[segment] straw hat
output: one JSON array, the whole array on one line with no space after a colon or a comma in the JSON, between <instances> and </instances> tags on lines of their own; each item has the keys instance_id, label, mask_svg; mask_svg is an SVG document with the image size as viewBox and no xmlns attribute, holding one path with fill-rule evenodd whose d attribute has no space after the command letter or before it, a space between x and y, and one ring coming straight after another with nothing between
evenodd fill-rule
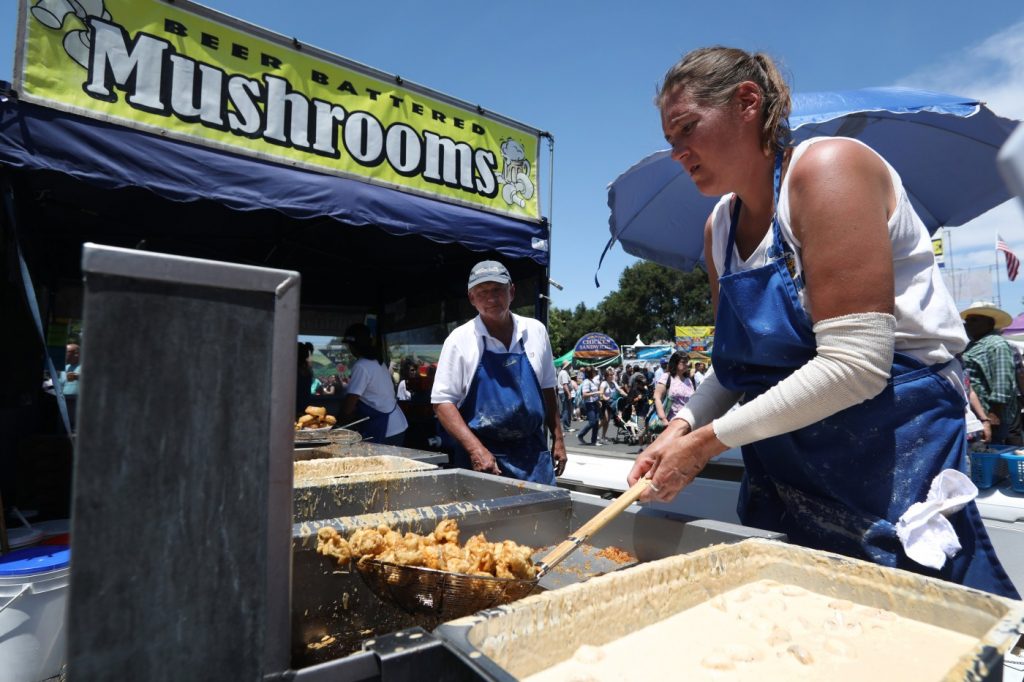
<instances>
[{"instance_id":1,"label":"straw hat","mask_svg":"<svg viewBox=\"0 0 1024 682\"><path fill-rule=\"evenodd\" d=\"M966 309L960 313L962 320L971 315L985 316L990 318L994 321L996 330L1000 330L1008 326L1012 323L1012 317L1006 312L996 307L993 302L981 301L973 303Z\"/></svg>"}]
</instances>

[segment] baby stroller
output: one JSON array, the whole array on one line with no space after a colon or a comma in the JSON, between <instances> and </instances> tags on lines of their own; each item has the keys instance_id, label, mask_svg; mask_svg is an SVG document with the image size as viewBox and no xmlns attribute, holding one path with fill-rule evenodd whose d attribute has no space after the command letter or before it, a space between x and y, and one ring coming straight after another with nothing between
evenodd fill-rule
<instances>
[{"instance_id":1,"label":"baby stroller","mask_svg":"<svg viewBox=\"0 0 1024 682\"><path fill-rule=\"evenodd\" d=\"M620 397L616 401L612 411L613 422L617 429L612 442L629 445L636 445L640 443L640 437L641 431L639 423L639 418L629 410L630 414L624 415L622 410L626 404L626 397Z\"/></svg>"}]
</instances>

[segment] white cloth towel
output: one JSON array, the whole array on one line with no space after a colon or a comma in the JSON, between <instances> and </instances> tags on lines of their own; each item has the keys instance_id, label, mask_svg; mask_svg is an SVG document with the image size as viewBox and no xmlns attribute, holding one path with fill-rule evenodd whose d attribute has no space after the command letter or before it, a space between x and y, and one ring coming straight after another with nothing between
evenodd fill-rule
<instances>
[{"instance_id":1,"label":"white cloth towel","mask_svg":"<svg viewBox=\"0 0 1024 682\"><path fill-rule=\"evenodd\" d=\"M908 557L921 565L938 570L943 566L947 558L953 558L962 548L952 525L946 517L960 510L977 496L978 490L970 478L957 470L947 469L940 472L932 481L926 500L911 505L897 521L896 531Z\"/></svg>"}]
</instances>

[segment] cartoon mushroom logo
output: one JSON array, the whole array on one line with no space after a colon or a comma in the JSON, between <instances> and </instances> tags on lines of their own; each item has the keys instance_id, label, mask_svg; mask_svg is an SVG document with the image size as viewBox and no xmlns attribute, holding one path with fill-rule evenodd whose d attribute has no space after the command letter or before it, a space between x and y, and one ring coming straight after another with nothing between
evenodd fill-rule
<instances>
[{"instance_id":1,"label":"cartoon mushroom logo","mask_svg":"<svg viewBox=\"0 0 1024 682\"><path fill-rule=\"evenodd\" d=\"M88 68L91 45L91 40L88 28L88 18L95 17L108 21L113 19L105 7L104 0L39 0L31 9L32 15L41 23L51 29L62 29L69 14L77 17L86 28L68 30L63 41L64 49L73 60L84 68Z\"/></svg>"},{"instance_id":2,"label":"cartoon mushroom logo","mask_svg":"<svg viewBox=\"0 0 1024 682\"><path fill-rule=\"evenodd\" d=\"M503 159L503 168L498 177L498 181L502 186L502 197L508 205L516 204L522 208L526 207L526 201L533 197L535 189L530 177L531 164L527 159L524 146L514 139L508 138L501 143L500 148Z\"/></svg>"}]
</instances>

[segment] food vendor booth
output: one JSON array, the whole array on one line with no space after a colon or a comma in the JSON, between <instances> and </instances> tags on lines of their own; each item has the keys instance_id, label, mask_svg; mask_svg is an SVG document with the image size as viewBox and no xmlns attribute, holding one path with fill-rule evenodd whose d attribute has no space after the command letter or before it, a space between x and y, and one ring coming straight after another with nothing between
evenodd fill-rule
<instances>
[{"instance_id":1,"label":"food vendor booth","mask_svg":"<svg viewBox=\"0 0 1024 682\"><path fill-rule=\"evenodd\" d=\"M532 316L546 317L549 228L540 210L538 156L545 133L493 112L187 2L109 0L102 3L22 2L14 84L0 96L0 164L10 217L4 217L5 247L20 249L56 365L61 365L67 331L81 316L81 244L87 241L151 251L299 271L303 277L300 334L339 337L350 322L367 321L384 339L401 332L403 343L441 343L451 323L471 317L464 284L471 264L486 257L503 259L517 282L517 303ZM8 357L26 392L38 387L32 363ZM16 295L5 298L6 311L33 334Z\"/></svg>"},{"instance_id":2,"label":"food vendor booth","mask_svg":"<svg viewBox=\"0 0 1024 682\"><path fill-rule=\"evenodd\" d=\"M483 608L470 620L454 619L449 589L429 593L423 580L371 580L321 551L321 530L354 540L356 531L433 534L439 521L457 521L462 533L544 549L562 544L610 503L585 494L387 455L295 461L291 418L297 333L337 335L352 321L372 321L383 337L395 330L410 345L418 328L437 331L472 315L465 294L466 272L477 259L499 257L509 266L522 301L544 318L549 234L536 202L538 130L187 2L22 0L16 82L0 103L0 147L7 277L41 305L35 320L12 295L4 296L4 317L15 321L21 352L4 359L27 388L37 391L42 319L82 318L82 382L78 405L67 627L67 672L71 679L420 680L516 679L620 635L663 615L757 578L801 584L962 634L951 664L968 679L989 679L1024 614L1018 605L916 575L892 581L886 570L786 547L778 535L722 522L670 517L630 505L534 586L536 594L501 608ZM32 658L39 652L9 649L24 624L11 622L41 590L27 579L0 583L0 665ZM27 666L18 676L39 680L56 672ZM806 666L802 649L782 660Z\"/></svg>"}]
</instances>

